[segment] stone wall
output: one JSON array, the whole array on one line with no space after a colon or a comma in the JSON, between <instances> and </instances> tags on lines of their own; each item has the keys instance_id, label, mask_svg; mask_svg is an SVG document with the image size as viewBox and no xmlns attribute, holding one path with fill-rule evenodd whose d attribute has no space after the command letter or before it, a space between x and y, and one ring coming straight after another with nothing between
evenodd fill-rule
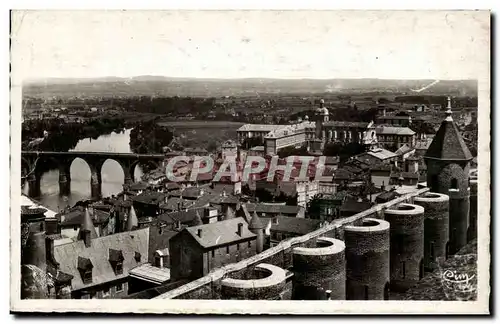
<instances>
[{"instance_id":1,"label":"stone wall","mask_svg":"<svg viewBox=\"0 0 500 324\"><path fill-rule=\"evenodd\" d=\"M242 276L246 271L250 271L259 264L265 263L277 266L283 269L290 269L293 265L293 248L298 247L317 247L317 239L321 237L327 237L344 240L344 227L353 225L355 226L362 225L363 219L371 217L383 218L383 211L388 208L395 206L401 203L412 203L414 197L421 195L430 190L427 187L402 196L383 204L379 204L367 210L352 216L345 218L336 220L329 224L317 230L302 236L289 239L281 242L276 246L266 250L261 253L249 258L233 264L229 264L223 267L214 270L206 276L193 281L176 289L170 291L155 298L156 299L221 299L221 281L229 276Z\"/></svg>"}]
</instances>

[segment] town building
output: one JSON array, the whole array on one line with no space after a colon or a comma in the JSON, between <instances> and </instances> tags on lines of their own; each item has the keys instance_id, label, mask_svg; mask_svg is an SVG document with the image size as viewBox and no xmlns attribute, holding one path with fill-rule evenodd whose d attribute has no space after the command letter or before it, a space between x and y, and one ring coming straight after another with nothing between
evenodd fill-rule
<instances>
[{"instance_id":1,"label":"town building","mask_svg":"<svg viewBox=\"0 0 500 324\"><path fill-rule=\"evenodd\" d=\"M412 117L408 115L385 115L377 117L376 122L377 125L391 125L399 127L409 127L412 123Z\"/></svg>"},{"instance_id":2,"label":"town building","mask_svg":"<svg viewBox=\"0 0 500 324\"><path fill-rule=\"evenodd\" d=\"M363 153L358 155L354 157L354 159L363 163L367 165L373 165L381 163L390 163L395 164L398 156L394 153L386 149L382 148L375 148Z\"/></svg>"},{"instance_id":3,"label":"town building","mask_svg":"<svg viewBox=\"0 0 500 324\"><path fill-rule=\"evenodd\" d=\"M260 218L266 223L266 228L269 228L268 233L267 247L273 247L282 241L290 238L305 235L321 227L322 221L316 219L302 218L283 216L276 216L271 218L264 217Z\"/></svg>"},{"instance_id":4,"label":"town building","mask_svg":"<svg viewBox=\"0 0 500 324\"><path fill-rule=\"evenodd\" d=\"M415 132L407 127L398 127L386 126L376 127L378 142L381 146L391 149L393 148L398 149L406 144L411 147L415 146L416 141Z\"/></svg>"},{"instance_id":5,"label":"town building","mask_svg":"<svg viewBox=\"0 0 500 324\"><path fill-rule=\"evenodd\" d=\"M187 278L196 279L206 275L213 269L248 258L256 254L256 250L257 246L256 241L257 235L251 232L248 227L248 223L243 218L239 217L214 223L185 228L175 236L170 239L170 252L171 268L170 272L172 280Z\"/></svg>"},{"instance_id":6,"label":"town building","mask_svg":"<svg viewBox=\"0 0 500 324\"><path fill-rule=\"evenodd\" d=\"M47 247L51 260L55 261L56 269L72 276L71 285L71 298L78 299L109 298L119 298L128 295L128 274L131 269L147 262L149 239L149 229L145 228L130 232L124 232L106 236L97 237L89 212L87 211L81 225L77 241L70 243Z\"/></svg>"}]
</instances>

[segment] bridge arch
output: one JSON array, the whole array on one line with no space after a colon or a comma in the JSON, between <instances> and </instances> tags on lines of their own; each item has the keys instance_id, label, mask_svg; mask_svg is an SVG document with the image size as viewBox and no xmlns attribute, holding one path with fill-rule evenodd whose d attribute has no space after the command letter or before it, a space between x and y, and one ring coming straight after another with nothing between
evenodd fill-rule
<instances>
[{"instance_id":1,"label":"bridge arch","mask_svg":"<svg viewBox=\"0 0 500 324\"><path fill-rule=\"evenodd\" d=\"M103 161L100 171L102 181L111 184L102 188L102 192L103 196L107 196L114 195L120 193L123 189L123 185L127 182L130 177L128 173L128 169L124 162L117 159L112 158L108 158Z\"/></svg>"}]
</instances>

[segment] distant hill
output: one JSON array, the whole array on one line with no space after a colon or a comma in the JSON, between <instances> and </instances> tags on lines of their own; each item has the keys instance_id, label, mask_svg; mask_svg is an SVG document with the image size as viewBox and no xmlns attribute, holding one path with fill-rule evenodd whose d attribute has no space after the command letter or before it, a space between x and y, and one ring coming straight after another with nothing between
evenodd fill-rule
<instances>
[{"instance_id":1,"label":"distant hill","mask_svg":"<svg viewBox=\"0 0 500 324\"><path fill-rule=\"evenodd\" d=\"M477 96L477 80L442 80L438 82L434 80L405 80L369 79L270 79L266 78L232 79L211 79L177 78L158 76L138 76L131 78L108 77L83 79L52 78L43 80L35 80L23 83L23 95L33 97L65 97L84 96L88 97L117 96L132 96L137 95L152 96L211 97L270 94L346 93L344 92L359 93L378 92L400 94L422 94L472 96Z\"/></svg>"}]
</instances>

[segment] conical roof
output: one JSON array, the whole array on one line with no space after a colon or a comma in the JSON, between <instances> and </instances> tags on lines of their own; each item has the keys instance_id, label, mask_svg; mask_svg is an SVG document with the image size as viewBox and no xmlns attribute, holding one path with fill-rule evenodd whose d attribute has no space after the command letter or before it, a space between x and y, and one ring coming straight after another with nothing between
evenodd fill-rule
<instances>
[{"instance_id":1,"label":"conical roof","mask_svg":"<svg viewBox=\"0 0 500 324\"><path fill-rule=\"evenodd\" d=\"M89 231L91 235L91 239L97 238L98 236L96 231L88 208L85 208L85 212L80 226L80 231L78 237L79 239L83 239L83 231Z\"/></svg>"},{"instance_id":2,"label":"conical roof","mask_svg":"<svg viewBox=\"0 0 500 324\"><path fill-rule=\"evenodd\" d=\"M250 221L249 225L249 229L252 230L258 229L262 229L265 227L261 220L258 216L255 210Z\"/></svg>"},{"instance_id":3,"label":"conical roof","mask_svg":"<svg viewBox=\"0 0 500 324\"><path fill-rule=\"evenodd\" d=\"M135 210L133 206L131 206L127 220L127 231L131 231L138 227L138 219Z\"/></svg>"},{"instance_id":4,"label":"conical roof","mask_svg":"<svg viewBox=\"0 0 500 324\"><path fill-rule=\"evenodd\" d=\"M427 151L424 156L425 159L443 160L452 161L467 161L472 160L473 157L459 132L458 128L451 115L451 99L448 98L447 116L442 123Z\"/></svg>"}]
</instances>

